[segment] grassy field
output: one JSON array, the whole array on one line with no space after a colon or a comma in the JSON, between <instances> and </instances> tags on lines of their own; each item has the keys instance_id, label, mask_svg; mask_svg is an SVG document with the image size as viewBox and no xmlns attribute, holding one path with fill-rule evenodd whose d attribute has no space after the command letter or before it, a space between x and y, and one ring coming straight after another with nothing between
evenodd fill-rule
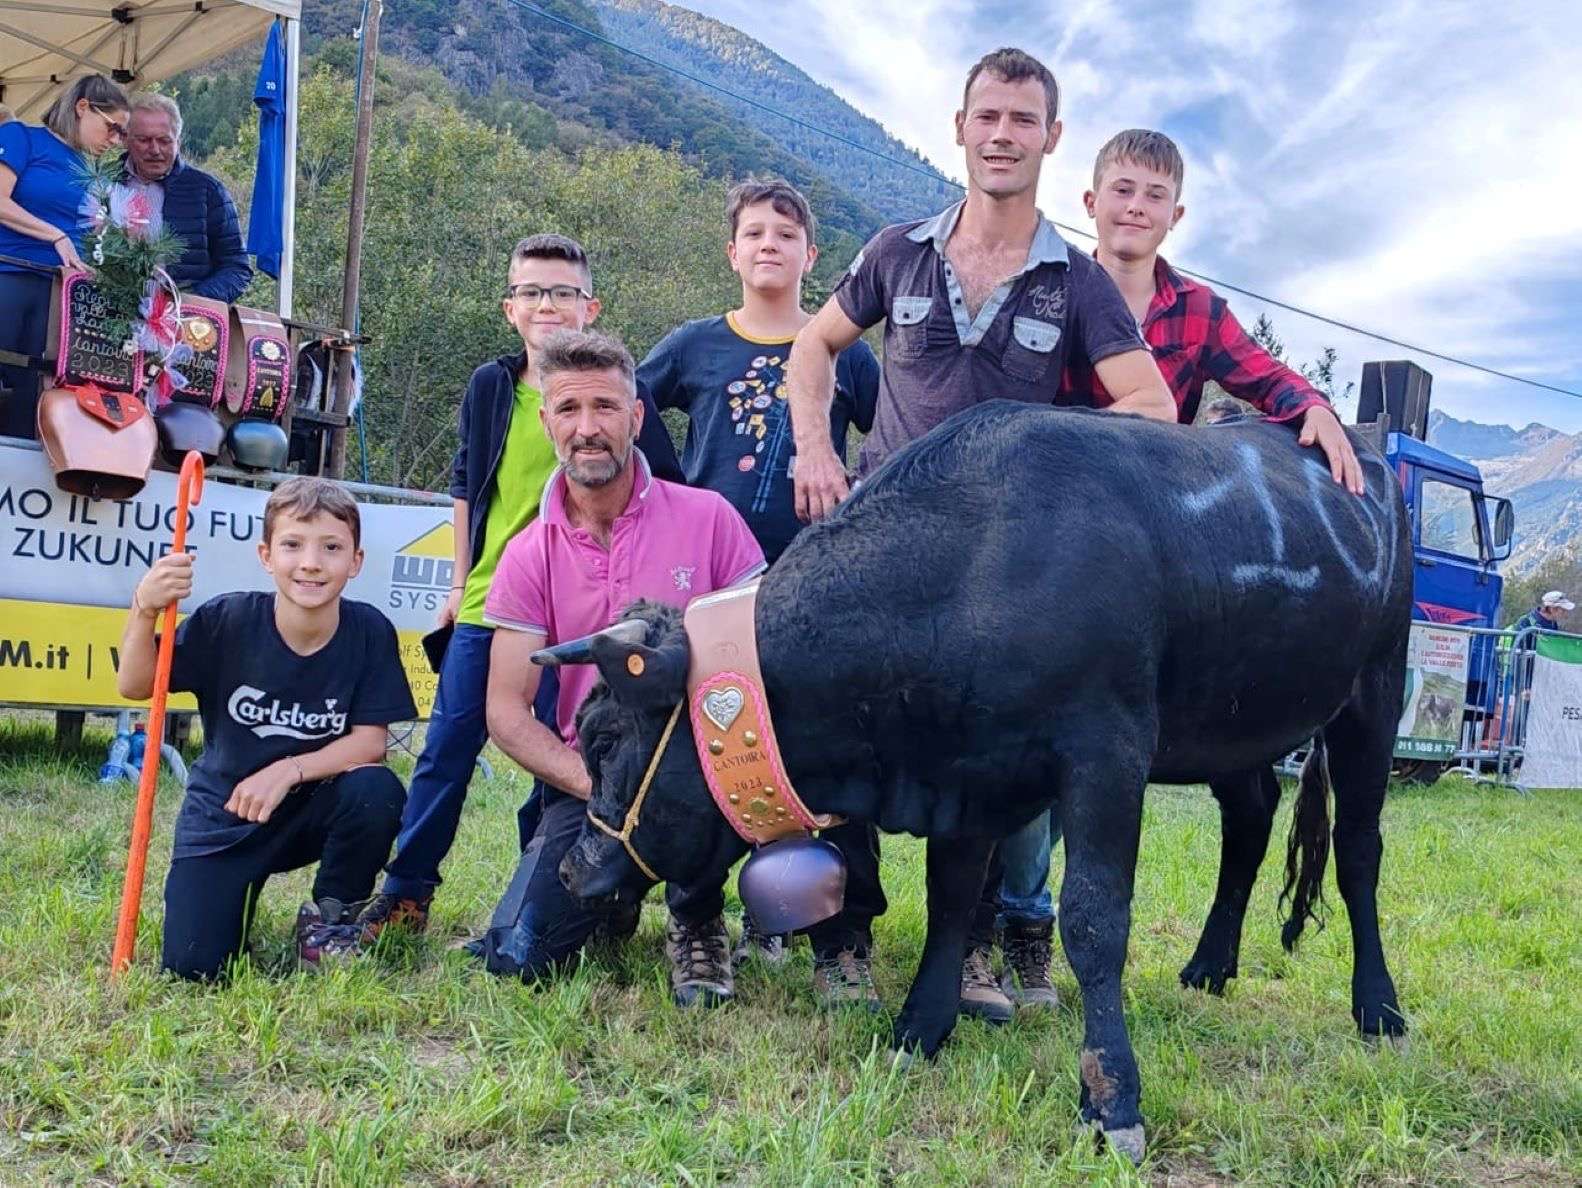
<instances>
[{"instance_id":1,"label":"grassy field","mask_svg":"<svg viewBox=\"0 0 1582 1188\"><path fill-rule=\"evenodd\" d=\"M660 907L649 905L638 937L622 950L597 954L561 983L539 988L491 979L446 945L484 922L510 868L522 778L477 780L430 934L320 979L293 972L290 927L307 872L277 878L266 891L252 968L222 990L177 985L153 973L176 788L163 787L135 971L112 990L105 979L133 791L93 781L105 739L58 759L40 726L0 723L0 1182L416 1184L759 1183L1005 1184L1034 1182L1579 1184L1582 1170L1582 793L1519 796L1455 782L1395 792L1387 807L1382 901L1386 944L1413 1032L1407 1048L1376 1050L1356 1040L1349 1016L1349 941L1343 909L1291 959L1277 946L1275 861L1260 880L1238 980L1221 1000L1177 986L1211 895L1218 854L1217 814L1204 790L1156 789L1148 800L1127 982L1130 1021L1143 1073L1151 1152L1140 1173L1121 1166L1075 1130L1079 1002L1072 974L1060 963L1061 1010L999 1030L964 1022L937 1063L898 1075L880 1059L885 1020L815 1010L806 946L782 969L746 971L730 1008L686 1015L668 1005ZM922 942L921 844L887 838L886 881L893 907L879 924L877 978L887 1005L898 1007Z\"/></svg>"}]
</instances>

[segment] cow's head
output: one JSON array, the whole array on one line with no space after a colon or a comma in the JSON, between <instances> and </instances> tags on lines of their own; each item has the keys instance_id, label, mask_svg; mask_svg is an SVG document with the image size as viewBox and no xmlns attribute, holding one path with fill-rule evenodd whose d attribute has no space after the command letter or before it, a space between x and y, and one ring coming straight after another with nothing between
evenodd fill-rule
<instances>
[{"instance_id":1,"label":"cow's head","mask_svg":"<svg viewBox=\"0 0 1582 1188\"><path fill-rule=\"evenodd\" d=\"M621 621L597 634L536 653L533 661L546 664L593 663L602 676L577 713L577 733L593 787L588 810L606 829L585 821L582 834L560 865L560 878L571 893L586 900L644 893L651 881L638 862L660 880L690 883L717 876L720 880L747 847L715 807L698 762L685 708L688 645L679 610L646 600L630 607ZM628 818L651 764L654 770L634 820Z\"/></svg>"}]
</instances>

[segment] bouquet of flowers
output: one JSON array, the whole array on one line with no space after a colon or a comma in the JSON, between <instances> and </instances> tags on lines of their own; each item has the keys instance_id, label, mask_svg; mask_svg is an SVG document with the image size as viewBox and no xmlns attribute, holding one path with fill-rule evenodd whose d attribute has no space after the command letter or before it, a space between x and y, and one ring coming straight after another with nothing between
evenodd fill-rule
<instances>
[{"instance_id":1,"label":"bouquet of flowers","mask_svg":"<svg viewBox=\"0 0 1582 1188\"><path fill-rule=\"evenodd\" d=\"M108 308L110 333L121 340L128 356L140 347L151 365L150 377L162 404L171 392L186 386L187 380L177 369L192 358L192 349L180 340L180 293L164 269L184 251L183 241L157 223L145 194L123 182L121 158L108 159L109 155L83 158L88 187L83 209L90 225L88 260L94 270L94 283Z\"/></svg>"}]
</instances>

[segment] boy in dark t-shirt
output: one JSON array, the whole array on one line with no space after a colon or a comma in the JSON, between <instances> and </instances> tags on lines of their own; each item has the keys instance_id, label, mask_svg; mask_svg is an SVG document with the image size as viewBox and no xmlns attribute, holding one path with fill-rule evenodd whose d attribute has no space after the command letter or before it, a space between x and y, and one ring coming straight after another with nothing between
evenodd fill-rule
<instances>
[{"instance_id":1,"label":"boy in dark t-shirt","mask_svg":"<svg viewBox=\"0 0 1582 1188\"><path fill-rule=\"evenodd\" d=\"M793 483L797 458L787 400L786 369L794 337L811 316L801 308L802 282L817 260L814 217L805 196L781 178L738 183L728 194L726 213L730 234L725 255L742 282L742 306L721 316L689 322L668 334L649 354L636 373L659 407L682 409L690 420L681 464L688 484L721 493L742 516L772 566L804 525L796 515ZM854 425L865 434L872 428L881 372L872 350L860 338L841 352L834 362L835 384L829 413L830 445L844 457L848 430ZM879 881L877 832L869 823L850 823L822 832L843 853L848 871L846 901L853 918L881 915L886 906ZM815 988L822 1002L832 1006L854 1001L877 1004L870 982L850 990L823 965L815 965ZM738 962L752 954L776 963L785 957L784 938L762 934L748 917L733 957Z\"/></svg>"},{"instance_id":2,"label":"boy in dark t-shirt","mask_svg":"<svg viewBox=\"0 0 1582 1188\"><path fill-rule=\"evenodd\" d=\"M177 630L169 689L197 695L205 747L193 766L175 828L172 863L166 882L162 967L188 979L215 979L243 947L260 890L270 875L319 862L312 894L297 919L298 953L305 967L360 951L361 930L350 923L369 892L399 827L405 792L397 776L384 765L386 726L417 717L392 625L374 606L341 598L344 586L361 568L360 515L349 493L327 479L295 478L281 485L266 503L260 560L275 581L275 593L246 591L221 595L201 604ZM164 608L192 591L193 557L173 553L159 560L138 585L122 641L118 682L123 697L145 699L152 690L157 647L155 628Z\"/></svg>"},{"instance_id":3,"label":"boy in dark t-shirt","mask_svg":"<svg viewBox=\"0 0 1582 1188\"><path fill-rule=\"evenodd\" d=\"M803 526L795 513L793 479L796 461L784 380L792 339L810 317L801 307L802 281L818 258L813 217L805 197L787 182L772 179L742 183L731 189L726 206L731 235L726 256L742 283L742 305L724 315L687 322L664 337L641 364L637 374L660 409L675 408L687 413L689 425L681 463L688 485L710 489L724 496L746 520L771 565ZM830 412L831 443L844 456L849 426L868 432L872 425L880 378L879 363L866 343L858 339L836 360L836 389Z\"/></svg>"}]
</instances>

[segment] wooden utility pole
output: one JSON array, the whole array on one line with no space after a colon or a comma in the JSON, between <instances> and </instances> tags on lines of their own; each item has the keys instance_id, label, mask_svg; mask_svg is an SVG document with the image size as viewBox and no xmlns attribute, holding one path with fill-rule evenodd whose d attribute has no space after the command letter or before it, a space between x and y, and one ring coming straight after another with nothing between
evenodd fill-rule
<instances>
[{"instance_id":1,"label":"wooden utility pole","mask_svg":"<svg viewBox=\"0 0 1582 1188\"><path fill-rule=\"evenodd\" d=\"M365 214L367 169L371 138L380 19L383 0L368 0L367 15L361 34L360 57L360 85L343 285L341 327L348 331L356 329L360 290L361 254ZM333 411L344 419L349 413L354 392L353 355L350 347L337 351ZM342 479L345 471L347 427L343 424L332 429L327 473L331 478Z\"/></svg>"}]
</instances>

